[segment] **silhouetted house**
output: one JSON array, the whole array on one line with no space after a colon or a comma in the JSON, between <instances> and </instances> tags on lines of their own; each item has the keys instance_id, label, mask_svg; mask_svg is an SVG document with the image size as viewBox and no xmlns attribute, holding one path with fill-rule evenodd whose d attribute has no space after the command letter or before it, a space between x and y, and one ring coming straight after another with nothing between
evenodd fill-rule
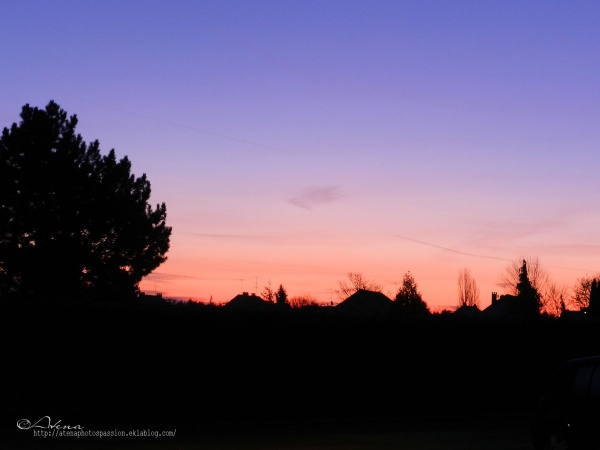
<instances>
[{"instance_id":1,"label":"silhouetted house","mask_svg":"<svg viewBox=\"0 0 600 450\"><path fill-rule=\"evenodd\" d=\"M454 316L465 317L479 317L482 313L482 311L476 306L472 306L462 305L453 312Z\"/></svg>"},{"instance_id":2,"label":"silhouetted house","mask_svg":"<svg viewBox=\"0 0 600 450\"><path fill-rule=\"evenodd\" d=\"M143 292L139 292L138 296L138 300L142 303L145 304L160 305L169 303L163 298L163 297L162 293L148 294Z\"/></svg>"},{"instance_id":3,"label":"silhouetted house","mask_svg":"<svg viewBox=\"0 0 600 450\"><path fill-rule=\"evenodd\" d=\"M238 295L224 305L224 307L231 310L240 311L262 311L273 310L274 304L268 302L257 296L254 293L250 294L248 292L244 292Z\"/></svg>"},{"instance_id":4,"label":"silhouetted house","mask_svg":"<svg viewBox=\"0 0 600 450\"><path fill-rule=\"evenodd\" d=\"M560 318L564 320L575 321L581 321L587 319L587 310L583 309L579 311L565 310L561 312Z\"/></svg>"},{"instance_id":5,"label":"silhouetted house","mask_svg":"<svg viewBox=\"0 0 600 450\"><path fill-rule=\"evenodd\" d=\"M346 313L361 315L375 315L387 313L393 303L391 299L382 293L373 291L360 289L340 303L336 307L335 305L336 310Z\"/></svg>"},{"instance_id":6,"label":"silhouetted house","mask_svg":"<svg viewBox=\"0 0 600 450\"><path fill-rule=\"evenodd\" d=\"M531 317L531 313L528 303L521 298L517 296L507 294L499 296L496 292L492 292L492 303L481 312L483 316L491 318L518 318Z\"/></svg>"}]
</instances>

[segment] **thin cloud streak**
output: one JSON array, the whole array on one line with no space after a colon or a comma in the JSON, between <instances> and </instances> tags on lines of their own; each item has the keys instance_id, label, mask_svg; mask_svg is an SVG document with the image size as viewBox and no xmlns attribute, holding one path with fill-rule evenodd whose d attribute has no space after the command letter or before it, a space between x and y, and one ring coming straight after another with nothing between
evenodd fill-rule
<instances>
[{"instance_id":1,"label":"thin cloud streak","mask_svg":"<svg viewBox=\"0 0 600 450\"><path fill-rule=\"evenodd\" d=\"M512 260L504 258L494 256L477 254L473 253L465 252L450 248L411 238L403 236L398 235L394 235L394 237L413 242L423 245L463 255L468 256L505 261L511 262Z\"/></svg>"},{"instance_id":2,"label":"thin cloud streak","mask_svg":"<svg viewBox=\"0 0 600 450\"><path fill-rule=\"evenodd\" d=\"M545 246L554 252L564 254L565 252L570 253L583 253L587 254L596 255L600 253L600 245L594 244L589 244L580 243L576 244L560 244Z\"/></svg>"},{"instance_id":3,"label":"thin cloud streak","mask_svg":"<svg viewBox=\"0 0 600 450\"><path fill-rule=\"evenodd\" d=\"M144 277L144 280L166 282L166 283L183 279L196 279L196 277L171 273L167 273L153 272Z\"/></svg>"},{"instance_id":4,"label":"thin cloud streak","mask_svg":"<svg viewBox=\"0 0 600 450\"><path fill-rule=\"evenodd\" d=\"M185 234L203 238L220 239L250 240L274 240L282 238L280 237L282 236L268 235L237 234L219 233L211 233L189 232L184 232Z\"/></svg>"},{"instance_id":5,"label":"thin cloud streak","mask_svg":"<svg viewBox=\"0 0 600 450\"><path fill-rule=\"evenodd\" d=\"M313 207L324 203L330 203L342 198L344 196L340 191L339 186L319 186L306 189L297 196L289 199L289 203L300 208L308 210L312 210Z\"/></svg>"},{"instance_id":6,"label":"thin cloud streak","mask_svg":"<svg viewBox=\"0 0 600 450\"><path fill-rule=\"evenodd\" d=\"M394 235L394 237L413 242L423 245L447 251L466 256L489 259L497 260L502 261L512 262L514 260L499 257L495 256L478 254L466 252L423 241L403 236L398 235ZM559 266L553 265L544 265L545 267L552 268L567 270L571 270L585 272L594 272L589 270L581 268Z\"/></svg>"},{"instance_id":7,"label":"thin cloud streak","mask_svg":"<svg viewBox=\"0 0 600 450\"><path fill-rule=\"evenodd\" d=\"M239 142L248 145L260 148L290 155L297 156L296 153L283 149L264 144L254 142L244 139L208 130L171 121L145 115L129 111L119 108L115 108L101 103L80 98L76 98L80 101L99 106L124 114L150 121L161 123L172 126L218 137L224 139Z\"/></svg>"},{"instance_id":8,"label":"thin cloud streak","mask_svg":"<svg viewBox=\"0 0 600 450\"><path fill-rule=\"evenodd\" d=\"M562 218L557 217L544 220L522 222L508 221L482 222L480 231L474 233L476 239L483 241L488 241L491 235L496 240L501 239L511 241L526 239L532 236L550 232L568 225L568 221Z\"/></svg>"}]
</instances>

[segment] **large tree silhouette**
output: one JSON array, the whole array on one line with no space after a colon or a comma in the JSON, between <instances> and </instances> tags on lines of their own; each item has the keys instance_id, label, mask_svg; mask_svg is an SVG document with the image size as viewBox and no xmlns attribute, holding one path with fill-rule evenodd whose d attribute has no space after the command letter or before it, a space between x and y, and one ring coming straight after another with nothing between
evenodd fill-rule
<instances>
[{"instance_id":1,"label":"large tree silhouette","mask_svg":"<svg viewBox=\"0 0 600 450\"><path fill-rule=\"evenodd\" d=\"M591 285L590 290L589 304L588 309L588 313L592 316L596 317L600 316L600 278L594 278Z\"/></svg>"},{"instance_id":2,"label":"large tree silhouette","mask_svg":"<svg viewBox=\"0 0 600 450\"><path fill-rule=\"evenodd\" d=\"M275 294L275 300L276 304L280 307L289 307L289 305L288 296L286 291L282 284L280 284L278 289L276 293Z\"/></svg>"},{"instance_id":3,"label":"large tree silhouette","mask_svg":"<svg viewBox=\"0 0 600 450\"><path fill-rule=\"evenodd\" d=\"M150 184L145 175L136 178L131 172L131 164L127 157L118 160L113 149L106 156L101 155L98 141L87 143L75 131L78 120L75 115L70 116L53 101L43 109L26 105L22 108L20 123L4 129L0 140L0 294L49 299L100 297L110 299L133 296L142 278L166 260L171 231L166 225L166 207L163 202L153 209L148 203L151 192Z\"/></svg>"}]
</instances>

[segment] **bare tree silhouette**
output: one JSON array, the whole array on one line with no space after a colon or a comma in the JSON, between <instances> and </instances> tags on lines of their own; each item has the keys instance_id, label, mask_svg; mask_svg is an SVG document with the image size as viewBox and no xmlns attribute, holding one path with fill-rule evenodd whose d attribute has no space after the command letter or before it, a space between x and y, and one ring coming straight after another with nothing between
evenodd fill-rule
<instances>
[{"instance_id":1,"label":"bare tree silhouette","mask_svg":"<svg viewBox=\"0 0 600 450\"><path fill-rule=\"evenodd\" d=\"M458 306L460 307L464 306L471 307L479 307L479 298L480 292L478 287L468 268L464 268L459 272L458 279Z\"/></svg>"},{"instance_id":2,"label":"bare tree silhouette","mask_svg":"<svg viewBox=\"0 0 600 450\"><path fill-rule=\"evenodd\" d=\"M381 286L373 281L366 279L362 273L349 272L347 276L348 276L348 281L339 281L339 290L337 291L339 298L343 300L347 298L359 290L368 290L372 291L381 292L382 288Z\"/></svg>"},{"instance_id":3,"label":"bare tree silhouette","mask_svg":"<svg viewBox=\"0 0 600 450\"><path fill-rule=\"evenodd\" d=\"M546 293L544 297L544 311L548 314L557 317L559 317L565 310L569 301L569 290L567 286L560 286L553 282L549 282L547 286Z\"/></svg>"},{"instance_id":4,"label":"bare tree silhouette","mask_svg":"<svg viewBox=\"0 0 600 450\"><path fill-rule=\"evenodd\" d=\"M262 299L272 304L275 300L275 294L272 288L271 281L269 280L267 284L263 289L261 293L261 295Z\"/></svg>"},{"instance_id":5,"label":"bare tree silhouette","mask_svg":"<svg viewBox=\"0 0 600 450\"><path fill-rule=\"evenodd\" d=\"M314 306L318 306L318 302L313 296L309 294L304 295L296 296L289 299L289 303L292 308L299 309L305 307Z\"/></svg>"},{"instance_id":6,"label":"bare tree silhouette","mask_svg":"<svg viewBox=\"0 0 600 450\"><path fill-rule=\"evenodd\" d=\"M585 276L578 279L573 289L573 292L571 298L571 302L572 306L579 310L583 310L589 307L591 291L593 282L596 279L600 279L600 275L593 276Z\"/></svg>"},{"instance_id":7,"label":"bare tree silhouette","mask_svg":"<svg viewBox=\"0 0 600 450\"><path fill-rule=\"evenodd\" d=\"M507 293L517 296L519 293L518 285L521 280L521 273L524 261L527 268L527 277L532 287L543 297L549 282L549 277L547 273L543 268L537 257L522 257L513 261L507 265L498 285L508 291Z\"/></svg>"}]
</instances>

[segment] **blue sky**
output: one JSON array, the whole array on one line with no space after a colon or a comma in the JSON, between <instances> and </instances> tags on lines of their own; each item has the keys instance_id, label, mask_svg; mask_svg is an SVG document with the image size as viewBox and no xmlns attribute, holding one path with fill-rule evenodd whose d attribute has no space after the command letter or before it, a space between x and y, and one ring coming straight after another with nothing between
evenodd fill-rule
<instances>
[{"instance_id":1,"label":"blue sky","mask_svg":"<svg viewBox=\"0 0 600 450\"><path fill-rule=\"evenodd\" d=\"M4 58L0 90L0 126L11 125L25 103L42 107L51 99L79 118L79 131L87 141L98 139L104 152L114 148L119 156L129 155L135 174L147 173L153 189L153 201L167 203L168 220L174 229L169 259L143 287L172 295L224 301L243 290L261 290L266 283L283 284L293 296L307 294L327 301L347 272L360 272L382 284L391 295L407 270L412 272L428 304L455 305L457 271L469 266L480 288L484 307L507 262L523 256L537 257L557 283L573 285L578 277L597 273L600 248L596 230L599 222L600 112L600 2L572 1L117 1L5 1L0 4L0 44Z\"/></svg>"}]
</instances>

